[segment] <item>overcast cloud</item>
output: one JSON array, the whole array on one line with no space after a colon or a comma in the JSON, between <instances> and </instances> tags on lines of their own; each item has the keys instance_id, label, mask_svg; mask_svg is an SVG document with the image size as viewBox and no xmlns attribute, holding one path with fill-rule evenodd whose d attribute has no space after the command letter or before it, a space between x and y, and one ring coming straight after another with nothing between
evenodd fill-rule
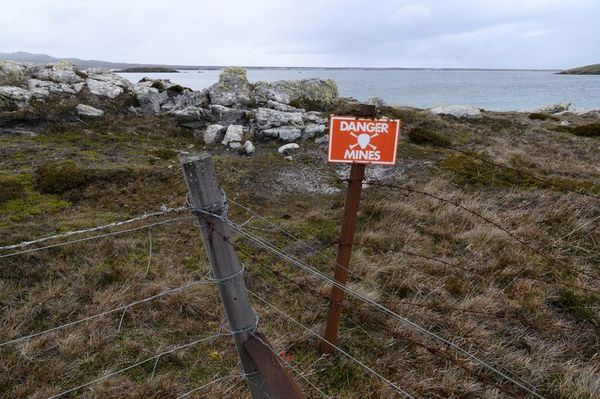
<instances>
[{"instance_id":1,"label":"overcast cloud","mask_svg":"<svg viewBox=\"0 0 600 399\"><path fill-rule=\"evenodd\" d=\"M233 0L205 1L199 0L3 0L0 9L0 51L23 51L45 53L53 56L144 63L218 65L313 66L430 67L535 68L563 68L600 62L600 0L364 0L299 0L295 1Z\"/></svg>"}]
</instances>

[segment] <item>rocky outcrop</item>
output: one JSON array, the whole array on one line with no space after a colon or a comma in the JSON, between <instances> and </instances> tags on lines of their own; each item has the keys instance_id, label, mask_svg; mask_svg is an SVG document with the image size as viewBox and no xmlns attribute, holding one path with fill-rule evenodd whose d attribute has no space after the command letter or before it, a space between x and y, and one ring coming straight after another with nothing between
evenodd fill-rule
<instances>
[{"instance_id":1,"label":"rocky outcrop","mask_svg":"<svg viewBox=\"0 0 600 399\"><path fill-rule=\"evenodd\" d=\"M40 65L5 62L0 64L0 110L12 110L25 109L49 102L60 104L61 112L67 109L73 120L76 116L97 117L107 113L131 113L139 115L168 115L183 127L193 130L195 136L202 137L205 143L220 143L232 147L242 147L242 138L244 133L259 139L274 139L284 142L289 142L316 137L325 133L327 121L321 113L339 102L336 83L330 80L311 79L303 80L249 83L245 69L236 67L225 68L221 74L218 82L205 90L197 91L182 87L167 80L154 80L145 78L134 84L109 70L96 68L80 71L70 62ZM251 142L244 151L250 148Z\"/></svg>"},{"instance_id":2,"label":"rocky outcrop","mask_svg":"<svg viewBox=\"0 0 600 399\"><path fill-rule=\"evenodd\" d=\"M209 88L208 93L211 104L221 105L227 107L235 107L242 108L250 106L253 104L252 86L248 81L245 68L237 67L226 67L219 76L219 82Z\"/></svg>"},{"instance_id":3,"label":"rocky outcrop","mask_svg":"<svg viewBox=\"0 0 600 399\"><path fill-rule=\"evenodd\" d=\"M472 119L481 117L481 111L479 108L472 106L467 106L458 105L454 106L445 106L434 108L429 110L430 113L434 115L443 115L452 116L456 118L463 119Z\"/></svg>"},{"instance_id":4,"label":"rocky outcrop","mask_svg":"<svg viewBox=\"0 0 600 399\"><path fill-rule=\"evenodd\" d=\"M256 101L260 104L265 104L270 101L295 107L310 110L324 111L330 108L339 101L339 96L336 83L329 79L307 79L307 80L264 82L258 82L255 87L255 95Z\"/></svg>"}]
</instances>

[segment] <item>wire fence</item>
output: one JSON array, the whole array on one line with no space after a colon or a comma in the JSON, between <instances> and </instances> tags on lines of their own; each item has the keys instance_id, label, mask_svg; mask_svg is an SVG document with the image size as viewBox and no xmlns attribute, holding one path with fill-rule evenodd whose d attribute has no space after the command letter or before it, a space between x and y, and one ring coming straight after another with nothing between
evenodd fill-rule
<instances>
[{"instance_id":1,"label":"wire fence","mask_svg":"<svg viewBox=\"0 0 600 399\"><path fill-rule=\"evenodd\" d=\"M250 218L238 224L221 215L216 215L186 206L177 208L165 208L133 218L100 226L57 234L15 244L1 246L0 251L10 251L0 254L0 258L10 258L89 241L104 239L142 230L148 230L148 259L145 273L147 277L152 260L153 244L151 229L155 227L195 219L192 215L161 220L129 228L122 227L159 218L168 214L194 211L203 212L209 216L223 220L241 237L253 243L267 253L302 271L310 274L319 281L341 289L355 300L374 308L386 317L423 337L451 350L478 366L480 371L441 349L413 339L412 342L425 348L433 355L451 362L483 382L501 390L510 396L517 397L515 393L507 388L505 383L509 383L523 392L537 398L542 398L535 387L521 380L494 362L488 361L459 345L450 339L428 329L399 314L394 306L399 305L432 308L428 305L403 301L377 301L356 290L339 283L314 266L297 258L278 246L251 231L262 228L251 226L254 221L264 222L271 228L270 232L279 232L292 242L309 249L334 267L336 261L323 253L321 248L310 244L248 207L233 200L228 201L250 214ZM0 343L0 350L11 345L18 345L30 340L122 311L118 329L120 333L125 312L133 307L202 285L215 284L215 279L207 278L203 280L195 280L119 306L46 329L12 337ZM161 358L169 354L231 335L236 332L220 332L177 345L124 367L109 371L85 383L70 387L48 398L57 398L70 394L153 361L152 377L154 376ZM397 185L370 181L369 185L403 190L435 199L441 202L455 206L498 228L525 248L546 259L557 261L489 217L454 201L423 191ZM341 354L366 373L371 375L402 397L415 398L416 394L341 347L331 345ZM287 321L319 340L325 340L318 333L298 320L283 309L252 290L248 290L250 295L263 305L274 311ZM215 376L212 380L179 396L185 398L217 384L233 380L243 381L246 376L230 372L228 375ZM398 252L445 265L476 275L476 271L467 266L401 248ZM272 349L285 365L322 397L331 397L326 391L315 384L296 366ZM366 284L374 290L379 290L379 286L358 273L348 270L352 277ZM395 338L411 340L409 336L383 325L382 329ZM269 267L276 279L297 284L295 280ZM444 306L443 308L489 316L486 312ZM300 289L318 295L318 291L304 283L299 283ZM323 296L324 301L330 300L329 296ZM106 230L110 231L100 234L92 234ZM234 243L230 242L237 250L241 251Z\"/></svg>"}]
</instances>

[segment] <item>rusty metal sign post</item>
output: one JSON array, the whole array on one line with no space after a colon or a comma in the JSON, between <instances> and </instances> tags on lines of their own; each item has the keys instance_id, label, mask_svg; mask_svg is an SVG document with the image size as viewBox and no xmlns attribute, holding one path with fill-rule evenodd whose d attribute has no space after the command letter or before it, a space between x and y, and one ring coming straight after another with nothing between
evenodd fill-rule
<instances>
[{"instance_id":1,"label":"rusty metal sign post","mask_svg":"<svg viewBox=\"0 0 600 399\"><path fill-rule=\"evenodd\" d=\"M361 105L360 111L354 116L332 116L330 120L328 161L332 163L350 163L351 166L341 231L334 271L334 279L340 286L345 286L348 280L350 262L365 171L366 164L383 164L390 165L395 163L400 126L400 120L377 119L375 106ZM332 288L324 339L320 349L323 354L330 354L334 351L337 339L345 291L335 284Z\"/></svg>"}]
</instances>

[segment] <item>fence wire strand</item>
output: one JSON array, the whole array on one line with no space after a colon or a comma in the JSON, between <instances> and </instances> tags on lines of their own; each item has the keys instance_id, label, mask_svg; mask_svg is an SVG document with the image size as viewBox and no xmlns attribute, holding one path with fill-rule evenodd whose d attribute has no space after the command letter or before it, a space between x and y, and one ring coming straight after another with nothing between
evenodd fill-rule
<instances>
[{"instance_id":1,"label":"fence wire strand","mask_svg":"<svg viewBox=\"0 0 600 399\"><path fill-rule=\"evenodd\" d=\"M41 243L47 241L83 234L109 229L156 217L171 213L176 213L189 210L188 205L183 207L173 208L166 208L160 211L148 213L145 213L140 216L126 220L114 222L108 224L85 229L66 232L29 241L25 241L17 244L8 245L4 246L0 246L0 250L7 250L21 248Z\"/></svg>"},{"instance_id":2,"label":"fence wire strand","mask_svg":"<svg viewBox=\"0 0 600 399\"><path fill-rule=\"evenodd\" d=\"M499 370L487 362L480 359L458 345L396 313L385 306L371 299L360 293L353 290L297 259L287 254L275 246L257 237L243 229L238 229L234 223L228 221L232 228L245 237L250 240L289 263L316 276L322 280L339 288L356 298L372 306L391 317L399 321L406 326L447 346L458 352L502 378L518 386L525 391L540 399L544 399L531 388L527 387L524 383L518 381L514 378Z\"/></svg>"}]
</instances>

